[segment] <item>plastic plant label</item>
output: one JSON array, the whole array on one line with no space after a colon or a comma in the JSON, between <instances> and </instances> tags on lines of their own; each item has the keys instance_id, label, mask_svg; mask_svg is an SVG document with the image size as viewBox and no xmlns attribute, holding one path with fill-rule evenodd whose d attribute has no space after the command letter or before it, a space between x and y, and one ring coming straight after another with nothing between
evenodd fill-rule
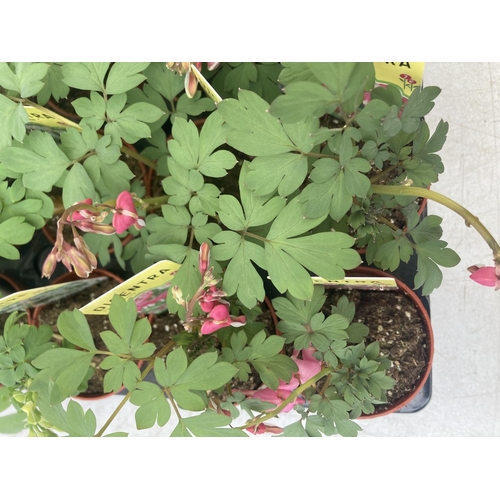
<instances>
[{"instance_id":1,"label":"plastic plant label","mask_svg":"<svg viewBox=\"0 0 500 500\"><path fill-rule=\"evenodd\" d=\"M216 104L222 101L222 99L215 90L204 77L194 64L191 64L190 70L192 71L199 83L206 93L214 102Z\"/></svg>"},{"instance_id":2,"label":"plastic plant label","mask_svg":"<svg viewBox=\"0 0 500 500\"><path fill-rule=\"evenodd\" d=\"M395 279L386 277L347 277L341 280L329 280L319 277L312 277L313 283L315 284L332 285L339 288L359 289L378 290L383 290L398 289Z\"/></svg>"},{"instance_id":3,"label":"plastic plant label","mask_svg":"<svg viewBox=\"0 0 500 500\"><path fill-rule=\"evenodd\" d=\"M134 300L139 314L159 313L167 310L166 301L167 292L174 275L181 265L168 260L164 260L156 263L102 295L80 309L81 312L88 315L108 315L109 311L111 300L114 295L118 294L125 298Z\"/></svg>"},{"instance_id":4,"label":"plastic plant label","mask_svg":"<svg viewBox=\"0 0 500 500\"><path fill-rule=\"evenodd\" d=\"M28 115L30 123L32 123L52 128L58 129L64 129L68 127L73 127L80 131L81 131L81 127L77 124L71 121L56 113L46 109L40 110L32 106L23 106Z\"/></svg>"},{"instance_id":5,"label":"plastic plant label","mask_svg":"<svg viewBox=\"0 0 500 500\"><path fill-rule=\"evenodd\" d=\"M415 87L423 85L422 84L424 69L424 62L380 62L378 63L374 63L375 73L375 77L377 84L383 86L389 83L396 85L400 88L404 96L409 97L414 89Z\"/></svg>"},{"instance_id":6,"label":"plastic plant label","mask_svg":"<svg viewBox=\"0 0 500 500\"><path fill-rule=\"evenodd\" d=\"M100 277L82 280L78 280L66 283L57 284L16 292L0 299L0 314L9 313L19 310L24 310L38 306L49 304L60 300L63 298L77 293L100 282L109 279L106 277Z\"/></svg>"}]
</instances>

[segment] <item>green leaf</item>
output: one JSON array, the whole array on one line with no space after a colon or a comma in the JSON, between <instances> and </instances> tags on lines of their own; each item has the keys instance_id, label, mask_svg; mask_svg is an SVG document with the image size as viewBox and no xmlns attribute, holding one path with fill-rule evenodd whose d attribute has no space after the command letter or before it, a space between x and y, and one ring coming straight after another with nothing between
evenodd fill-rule
<instances>
[{"instance_id":1,"label":"green leaf","mask_svg":"<svg viewBox=\"0 0 500 500\"><path fill-rule=\"evenodd\" d=\"M92 181L84 167L80 163L76 163L71 168L65 178L63 185L63 203L65 207L68 207L87 198L94 200L98 197Z\"/></svg>"},{"instance_id":2,"label":"green leaf","mask_svg":"<svg viewBox=\"0 0 500 500\"><path fill-rule=\"evenodd\" d=\"M364 91L372 89L375 83L375 71L373 63L365 62L332 62L328 63L323 62L319 63L309 63L309 68L322 84L326 86L336 97L344 110L349 113L355 111L362 101Z\"/></svg>"},{"instance_id":3,"label":"green leaf","mask_svg":"<svg viewBox=\"0 0 500 500\"><path fill-rule=\"evenodd\" d=\"M131 105L116 115L111 122L105 125L105 134L111 135L116 142L122 138L127 142L132 144L143 138L151 137L151 128L145 123L153 123L162 117L164 112L152 104L144 102L140 102Z\"/></svg>"},{"instance_id":4,"label":"green leaf","mask_svg":"<svg viewBox=\"0 0 500 500\"><path fill-rule=\"evenodd\" d=\"M278 354L268 358L251 359L252 366L258 371L263 383L267 386L274 390L277 390L281 380L289 382L293 374L298 371L298 367L294 361L289 357L283 354Z\"/></svg>"},{"instance_id":5,"label":"green leaf","mask_svg":"<svg viewBox=\"0 0 500 500\"><path fill-rule=\"evenodd\" d=\"M335 425L337 430L340 435L344 437L356 437L359 431L363 429L356 423L351 420L347 419L335 419Z\"/></svg>"},{"instance_id":6,"label":"green leaf","mask_svg":"<svg viewBox=\"0 0 500 500\"><path fill-rule=\"evenodd\" d=\"M32 363L35 367L41 370L34 380L29 389L35 392L41 392L50 399L50 404L57 404L70 396L78 393L78 389L88 372L94 354L78 350L63 348L57 348L46 351L35 359Z\"/></svg>"},{"instance_id":7,"label":"green leaf","mask_svg":"<svg viewBox=\"0 0 500 500\"><path fill-rule=\"evenodd\" d=\"M48 102L51 96L57 101L67 96L69 92L69 87L64 84L61 66L57 63L51 63L46 75L43 79L44 85L41 90L37 94L37 103L43 106Z\"/></svg>"},{"instance_id":8,"label":"green leaf","mask_svg":"<svg viewBox=\"0 0 500 500\"><path fill-rule=\"evenodd\" d=\"M29 122L29 118L27 113L21 103L15 103L3 95L0 94L0 116L2 116L2 120L0 123L0 150L7 146L11 146L11 138L12 138L21 143L23 142L26 132L25 124Z\"/></svg>"},{"instance_id":9,"label":"green leaf","mask_svg":"<svg viewBox=\"0 0 500 500\"><path fill-rule=\"evenodd\" d=\"M14 217L1 223L0 224L0 256L12 260L16 260L20 258L19 251L12 245L19 245L27 243L32 239L35 229L34 227L24 222L25 218L23 217Z\"/></svg>"},{"instance_id":10,"label":"green leaf","mask_svg":"<svg viewBox=\"0 0 500 500\"><path fill-rule=\"evenodd\" d=\"M176 119L179 117L183 117L182 115L198 116L206 111L211 111L215 110L215 104L212 99L205 97L201 98L201 92L197 91L193 98L189 98L185 93L180 96L177 102L176 111L173 115Z\"/></svg>"},{"instance_id":11,"label":"green leaf","mask_svg":"<svg viewBox=\"0 0 500 500\"><path fill-rule=\"evenodd\" d=\"M270 110L270 114L279 118L284 123L295 123L305 119L311 116L317 117L321 116L328 110L333 110L339 102L329 89L317 83L308 81L298 82L288 84L285 88L285 95L278 96L271 105Z\"/></svg>"},{"instance_id":12,"label":"green leaf","mask_svg":"<svg viewBox=\"0 0 500 500\"><path fill-rule=\"evenodd\" d=\"M57 327L62 336L73 344L89 351L95 351L96 349L90 329L85 315L75 308L73 311L63 311L57 321Z\"/></svg>"},{"instance_id":13,"label":"green leaf","mask_svg":"<svg viewBox=\"0 0 500 500\"><path fill-rule=\"evenodd\" d=\"M26 98L37 94L45 84L41 80L44 78L50 66L45 63L37 63L21 62L19 63L10 63L14 67L15 73L12 71L7 63L0 63L0 85L10 90L13 90L19 93L21 97Z\"/></svg>"},{"instance_id":14,"label":"green leaf","mask_svg":"<svg viewBox=\"0 0 500 500\"><path fill-rule=\"evenodd\" d=\"M194 360L184 373L180 377L173 386L170 387L172 395L180 407L188 410L197 411L203 410L206 406L204 399L193 391L203 391L215 389L223 385L230 380L238 370L228 363L222 362L217 363L217 352L203 354Z\"/></svg>"},{"instance_id":15,"label":"green leaf","mask_svg":"<svg viewBox=\"0 0 500 500\"><path fill-rule=\"evenodd\" d=\"M219 216L223 224L228 228L235 231L242 230L245 228L245 217L241 206L238 200L233 195L221 195L219 203Z\"/></svg>"},{"instance_id":16,"label":"green leaf","mask_svg":"<svg viewBox=\"0 0 500 500\"><path fill-rule=\"evenodd\" d=\"M403 236L394 240L386 242L379 248L375 256L375 261L379 263L382 269L388 269L392 272L398 268L401 261L407 263L413 254L413 248L409 240Z\"/></svg>"},{"instance_id":17,"label":"green leaf","mask_svg":"<svg viewBox=\"0 0 500 500\"><path fill-rule=\"evenodd\" d=\"M106 90L107 94L115 94L124 93L136 87L143 82L147 77L143 74L139 74L149 66L149 63L145 63L115 62L112 66L106 81Z\"/></svg>"},{"instance_id":18,"label":"green leaf","mask_svg":"<svg viewBox=\"0 0 500 500\"><path fill-rule=\"evenodd\" d=\"M114 392L116 393L120 391L123 385L130 391L134 390L138 381L141 376L141 372L135 363L130 360L126 360L113 356L105 359L104 361L114 358L117 359L116 364L105 374L104 381L104 393ZM103 369L107 369L109 365L105 364L103 367L104 362L100 365Z\"/></svg>"},{"instance_id":19,"label":"green leaf","mask_svg":"<svg viewBox=\"0 0 500 500\"><path fill-rule=\"evenodd\" d=\"M284 432L282 436L287 437L309 437L308 433L307 433L302 424L302 420L298 420L298 421L283 428Z\"/></svg>"},{"instance_id":20,"label":"green leaf","mask_svg":"<svg viewBox=\"0 0 500 500\"><path fill-rule=\"evenodd\" d=\"M10 171L17 173L16 178L21 174L23 178L23 183L25 187L35 190L49 192L71 162L59 148L51 135L45 132L33 131L25 141L23 147L8 147L0 152L0 174L4 168Z\"/></svg>"},{"instance_id":21,"label":"green leaf","mask_svg":"<svg viewBox=\"0 0 500 500\"><path fill-rule=\"evenodd\" d=\"M422 291L422 295L429 295L433 290L441 285L442 279L442 273L437 264L447 267L452 267L456 265L460 262L460 258L452 249L446 248L447 243L440 240L432 240L417 245L416 252L418 257L417 264L417 272L414 279L415 289L423 286Z\"/></svg>"},{"instance_id":22,"label":"green leaf","mask_svg":"<svg viewBox=\"0 0 500 500\"><path fill-rule=\"evenodd\" d=\"M296 197L283 209L273 223L266 238L265 247L265 266L273 283L282 294L288 289L292 295L300 299L309 300L313 294L313 287L311 278L306 268L326 279L341 279L345 276L344 269L351 269L360 264L359 254L351 248L354 239L343 233L337 232L319 233L298 238L293 237L305 233L316 226L325 218L309 219L302 217L300 201Z\"/></svg>"},{"instance_id":23,"label":"green leaf","mask_svg":"<svg viewBox=\"0 0 500 500\"><path fill-rule=\"evenodd\" d=\"M175 349L168 354L166 361L166 368L164 363L161 359L156 358L154 363L155 375L159 383L165 387L169 387L175 384L186 370L188 366L187 357L182 347Z\"/></svg>"},{"instance_id":24,"label":"green leaf","mask_svg":"<svg viewBox=\"0 0 500 500\"><path fill-rule=\"evenodd\" d=\"M414 89L404 107L401 117L402 129L406 132L410 133L415 131L419 128L421 118L428 114L434 106L433 100L441 93L441 89L433 86L423 88L419 86Z\"/></svg>"},{"instance_id":25,"label":"green leaf","mask_svg":"<svg viewBox=\"0 0 500 500\"><path fill-rule=\"evenodd\" d=\"M265 196L271 194L277 189L279 195L283 198L291 194L303 184L308 172L307 156L289 153L284 153L271 156L261 156L254 159L249 165L250 171L247 177L247 187L260 196Z\"/></svg>"},{"instance_id":26,"label":"green leaf","mask_svg":"<svg viewBox=\"0 0 500 500\"><path fill-rule=\"evenodd\" d=\"M125 343L130 346L132 334L137 316L137 309L134 301L125 299L119 295L114 295L111 301L109 316L111 323Z\"/></svg>"},{"instance_id":27,"label":"green leaf","mask_svg":"<svg viewBox=\"0 0 500 500\"><path fill-rule=\"evenodd\" d=\"M94 437L96 430L96 416L90 408L85 412L80 404L73 400L70 400L66 410L59 404L50 405L43 398L39 403L39 407L43 417L55 427L60 430L67 433L71 437Z\"/></svg>"},{"instance_id":28,"label":"green leaf","mask_svg":"<svg viewBox=\"0 0 500 500\"><path fill-rule=\"evenodd\" d=\"M169 421L171 414L171 408L161 388L156 385L149 382L139 382L135 391L131 394L130 402L139 407L135 414L136 425L139 430L153 427L157 423L161 428Z\"/></svg>"},{"instance_id":29,"label":"green leaf","mask_svg":"<svg viewBox=\"0 0 500 500\"><path fill-rule=\"evenodd\" d=\"M152 88L158 92L168 100L173 103L174 99L184 88L184 77L179 75L172 71L166 68L165 63L153 62L143 71L147 78L147 82Z\"/></svg>"},{"instance_id":30,"label":"green leaf","mask_svg":"<svg viewBox=\"0 0 500 500\"><path fill-rule=\"evenodd\" d=\"M64 83L71 87L84 90L90 90L104 92L104 78L111 63L99 62L86 62L84 63L65 63L62 67L63 79Z\"/></svg>"},{"instance_id":31,"label":"green leaf","mask_svg":"<svg viewBox=\"0 0 500 500\"><path fill-rule=\"evenodd\" d=\"M366 131L374 131L380 128L383 119L390 112L390 107L384 102L377 99L372 99L356 116L356 120L360 127Z\"/></svg>"},{"instance_id":32,"label":"green leaf","mask_svg":"<svg viewBox=\"0 0 500 500\"><path fill-rule=\"evenodd\" d=\"M194 436L201 437L249 437L243 430L227 427L232 421L231 417L218 414L212 411L207 411L199 415L182 419L182 423Z\"/></svg>"},{"instance_id":33,"label":"green leaf","mask_svg":"<svg viewBox=\"0 0 500 500\"><path fill-rule=\"evenodd\" d=\"M74 100L72 104L77 114L83 118L80 124L88 126L97 129L101 128L106 118L106 102L102 96L96 92L92 91L90 94L90 99L84 97Z\"/></svg>"},{"instance_id":34,"label":"green leaf","mask_svg":"<svg viewBox=\"0 0 500 500\"><path fill-rule=\"evenodd\" d=\"M25 428L26 420L26 414L23 412L19 412L6 415L0 417L0 434L12 434L17 433L21 431Z\"/></svg>"},{"instance_id":35,"label":"green leaf","mask_svg":"<svg viewBox=\"0 0 500 500\"><path fill-rule=\"evenodd\" d=\"M296 149L294 145L285 132L278 119L270 115L267 111L269 107L268 103L252 92L240 89L239 100L231 99L224 100L218 104L218 110L227 124L233 129L227 136L227 143L242 152L252 156L281 154Z\"/></svg>"},{"instance_id":36,"label":"green leaf","mask_svg":"<svg viewBox=\"0 0 500 500\"><path fill-rule=\"evenodd\" d=\"M241 243L227 266L224 277L223 286L224 291L230 296L236 294L243 305L250 308L254 307L258 301L264 301L265 292L262 279L257 271L251 261L258 263L263 260L264 254L262 248L251 242L244 241L235 233L230 233L239 238L239 242ZM216 237L225 233L218 233L213 239L218 243L225 241ZM224 255L219 252L214 255Z\"/></svg>"}]
</instances>

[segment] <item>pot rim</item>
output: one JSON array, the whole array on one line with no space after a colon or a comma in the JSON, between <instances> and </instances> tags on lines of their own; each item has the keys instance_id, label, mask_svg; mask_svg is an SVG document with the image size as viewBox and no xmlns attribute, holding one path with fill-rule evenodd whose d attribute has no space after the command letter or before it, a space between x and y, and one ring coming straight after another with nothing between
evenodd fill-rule
<instances>
[{"instance_id":1,"label":"pot rim","mask_svg":"<svg viewBox=\"0 0 500 500\"><path fill-rule=\"evenodd\" d=\"M368 414L361 415L358 419L365 419L374 418L387 415L395 412L407 405L410 401L414 399L424 386L431 372L434 354L434 335L430 317L428 312L419 296L407 285L402 281L391 274L381 270L364 266L359 266L348 273L364 273L382 277L390 277L395 279L398 289L410 297L415 304L420 314L428 334L429 344L429 358L424 372L415 388L392 407L378 413Z\"/></svg>"},{"instance_id":2,"label":"pot rim","mask_svg":"<svg viewBox=\"0 0 500 500\"><path fill-rule=\"evenodd\" d=\"M124 385L117 393L112 392L95 395L80 395L70 396L72 399L85 401L105 399L122 392L125 387ZM124 279L112 272L105 269L98 268L90 273L89 278L93 278L105 276L113 279L119 283L123 283ZM67 272L53 280L52 284L57 284L72 281L84 280L87 278L80 278L73 272ZM40 305L33 310L32 319L32 324L39 327L39 314L45 305ZM138 364L139 370L142 366L143 362L140 360Z\"/></svg>"}]
</instances>

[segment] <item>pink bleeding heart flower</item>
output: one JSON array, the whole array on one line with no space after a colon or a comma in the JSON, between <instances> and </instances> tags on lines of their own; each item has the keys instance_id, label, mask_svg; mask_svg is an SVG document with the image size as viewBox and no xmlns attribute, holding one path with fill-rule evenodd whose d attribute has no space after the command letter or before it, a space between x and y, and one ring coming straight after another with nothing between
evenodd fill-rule
<instances>
[{"instance_id":1,"label":"pink bleeding heart flower","mask_svg":"<svg viewBox=\"0 0 500 500\"><path fill-rule=\"evenodd\" d=\"M82 209L71 213L67 218L68 221L75 221L89 219L93 214L93 213L87 210ZM75 203L72 205L78 205L83 204L92 205L92 202L93 203L91 198L86 198L86 199L80 202Z\"/></svg>"},{"instance_id":2,"label":"pink bleeding heart flower","mask_svg":"<svg viewBox=\"0 0 500 500\"><path fill-rule=\"evenodd\" d=\"M202 296L198 300L200 306L203 312L207 313L211 311L216 305L222 304L229 305L229 303L221 298L226 296L226 293L222 290L213 285L209 289L208 291L204 292Z\"/></svg>"},{"instance_id":3,"label":"pink bleeding heart flower","mask_svg":"<svg viewBox=\"0 0 500 500\"><path fill-rule=\"evenodd\" d=\"M230 315L228 305L224 304L220 304L214 307L213 307L209 314L207 319L205 319L201 328L201 334L205 335L210 334L222 328L229 326L234 326L236 327L246 325L246 317L242 316L234 317Z\"/></svg>"},{"instance_id":4,"label":"pink bleeding heart flower","mask_svg":"<svg viewBox=\"0 0 500 500\"><path fill-rule=\"evenodd\" d=\"M116 202L115 213L113 217L112 224L118 234L122 233L132 226L139 230L146 225L145 224L144 220L140 219L137 213L132 195L127 191L122 191L117 198Z\"/></svg>"},{"instance_id":5,"label":"pink bleeding heart flower","mask_svg":"<svg viewBox=\"0 0 500 500\"><path fill-rule=\"evenodd\" d=\"M252 394L249 394L252 398L271 403L277 406L281 405L292 393L292 390L286 389L287 383L281 382L277 390L273 390L269 388L265 388L252 391ZM283 408L282 413L286 413L292 410L294 406L298 403L297 398L295 400L289 403ZM299 396L301 403L303 400L302 396ZM244 394L248 394L245 391Z\"/></svg>"},{"instance_id":6,"label":"pink bleeding heart flower","mask_svg":"<svg viewBox=\"0 0 500 500\"><path fill-rule=\"evenodd\" d=\"M273 426L262 423L261 423L257 426L251 427L245 430L253 434L257 435L267 433L265 432L276 434L280 434L284 431L281 427L277 426Z\"/></svg>"},{"instance_id":7,"label":"pink bleeding heart flower","mask_svg":"<svg viewBox=\"0 0 500 500\"><path fill-rule=\"evenodd\" d=\"M302 384L306 382L317 374L321 371L321 361L317 360L312 354L317 350L311 347L310 348L302 350L302 359L297 359L298 351L295 351L291 357L299 367L299 371L294 375L299 381Z\"/></svg>"},{"instance_id":8,"label":"pink bleeding heart flower","mask_svg":"<svg viewBox=\"0 0 500 500\"><path fill-rule=\"evenodd\" d=\"M472 273L469 277L474 281L484 286L495 287L495 291L498 291L500 288L500 269L498 269L499 266L495 267L489 266L480 266L476 265L474 266L469 266L468 271Z\"/></svg>"}]
</instances>

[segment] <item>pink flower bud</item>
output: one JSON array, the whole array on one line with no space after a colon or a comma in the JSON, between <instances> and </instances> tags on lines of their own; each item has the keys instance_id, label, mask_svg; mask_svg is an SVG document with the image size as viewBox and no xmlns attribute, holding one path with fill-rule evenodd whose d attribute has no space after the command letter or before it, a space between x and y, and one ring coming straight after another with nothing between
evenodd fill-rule
<instances>
[{"instance_id":1,"label":"pink flower bud","mask_svg":"<svg viewBox=\"0 0 500 500\"><path fill-rule=\"evenodd\" d=\"M210 253L210 248L208 244L209 243L203 242L200 247L199 254L199 269L202 276L204 275L209 265Z\"/></svg>"},{"instance_id":2,"label":"pink flower bud","mask_svg":"<svg viewBox=\"0 0 500 500\"><path fill-rule=\"evenodd\" d=\"M56 268L58 260L57 259L57 253L54 248L46 258L42 267L42 277L50 278L54 272Z\"/></svg>"},{"instance_id":3,"label":"pink flower bud","mask_svg":"<svg viewBox=\"0 0 500 500\"><path fill-rule=\"evenodd\" d=\"M87 278L94 268L85 255L78 250L74 247L70 247L70 248L67 254L74 269L75 274L80 277Z\"/></svg>"},{"instance_id":4,"label":"pink flower bud","mask_svg":"<svg viewBox=\"0 0 500 500\"><path fill-rule=\"evenodd\" d=\"M104 235L113 235L118 231L112 225L102 224L97 222L93 222L88 220L79 220L75 222L74 226L82 231L87 232Z\"/></svg>"}]
</instances>

